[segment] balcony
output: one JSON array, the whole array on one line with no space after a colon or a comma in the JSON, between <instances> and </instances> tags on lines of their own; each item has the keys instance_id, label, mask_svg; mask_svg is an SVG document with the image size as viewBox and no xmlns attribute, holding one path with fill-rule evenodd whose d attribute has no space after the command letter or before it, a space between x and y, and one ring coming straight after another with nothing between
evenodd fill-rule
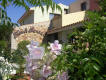
<instances>
[{"instance_id":1,"label":"balcony","mask_svg":"<svg viewBox=\"0 0 106 80\"><path fill-rule=\"evenodd\" d=\"M56 16L52 19L50 28L49 29L47 33L50 34L56 33L61 31L66 30L72 29L72 27L79 26L80 26L80 22L81 23L87 19L86 15L86 11L82 11L78 12L67 14L60 16Z\"/></svg>"}]
</instances>

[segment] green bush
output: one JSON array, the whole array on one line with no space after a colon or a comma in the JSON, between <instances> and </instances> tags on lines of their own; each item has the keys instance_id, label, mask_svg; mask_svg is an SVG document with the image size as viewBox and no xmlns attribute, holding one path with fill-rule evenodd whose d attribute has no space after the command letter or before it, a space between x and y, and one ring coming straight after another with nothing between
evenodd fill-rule
<instances>
[{"instance_id":1,"label":"green bush","mask_svg":"<svg viewBox=\"0 0 106 80\"><path fill-rule=\"evenodd\" d=\"M18 50L20 50L23 54L22 53L23 56L27 54L28 54L28 50L26 46L27 45L31 43L28 41L24 41L26 40L22 41L18 44Z\"/></svg>"},{"instance_id":2,"label":"green bush","mask_svg":"<svg viewBox=\"0 0 106 80\"><path fill-rule=\"evenodd\" d=\"M84 27L85 31L77 29L77 31L74 31L70 36L70 41L69 43L64 45L62 53L62 55L61 55L52 63L53 67L54 68L58 71L66 71L67 69L69 76L69 80L105 80L106 78L106 18L105 16L101 16L99 13L95 12L88 12L87 14L89 17L89 21L86 21Z\"/></svg>"},{"instance_id":3,"label":"green bush","mask_svg":"<svg viewBox=\"0 0 106 80\"><path fill-rule=\"evenodd\" d=\"M18 74L19 76L15 76L15 77L19 77L19 78L21 77L22 78L23 76L22 76L25 68L25 62L26 62L25 58L23 57L26 56L28 54L28 49L26 48L26 45L28 45L30 42L29 41L23 41L18 44L18 47L17 50L16 50L12 53L12 58L11 61L12 63L15 63L18 66L18 68L16 68L16 74ZM20 76L20 77L19 76Z\"/></svg>"}]
</instances>

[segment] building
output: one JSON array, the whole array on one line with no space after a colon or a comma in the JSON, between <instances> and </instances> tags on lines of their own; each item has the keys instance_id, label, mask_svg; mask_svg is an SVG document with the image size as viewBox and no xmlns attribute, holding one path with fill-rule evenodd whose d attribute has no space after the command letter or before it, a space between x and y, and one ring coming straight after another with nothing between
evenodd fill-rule
<instances>
[{"instance_id":1,"label":"building","mask_svg":"<svg viewBox=\"0 0 106 80\"><path fill-rule=\"evenodd\" d=\"M47 10L45 5L42 7L44 8L44 12L42 12L41 8L37 7L36 8L34 7L30 8L28 11L24 13L22 17L18 20L18 22L20 25L33 24L47 21L51 20L53 16L57 14L58 15L60 15L61 13L61 11L55 9L54 11L54 13L50 7L48 11ZM62 14L65 14L68 13L69 6L64 5L60 3L58 5L60 6L62 10Z\"/></svg>"},{"instance_id":2,"label":"building","mask_svg":"<svg viewBox=\"0 0 106 80\"><path fill-rule=\"evenodd\" d=\"M73 28L82 26L82 23L85 19L86 21L86 17L85 13L87 12L84 11L79 12L71 13L63 15L62 16L58 18L54 18L54 22L53 20L54 23L53 24L57 26L53 26L51 30L50 28L47 32L47 39L46 37L47 42L50 41L48 42L53 42L54 40L58 40L62 42L67 42L68 40L68 35L73 32L72 31Z\"/></svg>"},{"instance_id":3,"label":"building","mask_svg":"<svg viewBox=\"0 0 106 80\"><path fill-rule=\"evenodd\" d=\"M61 15L63 16L58 16L58 18L56 17L55 16L52 22L54 22L55 25L52 24L53 28L47 32L48 35L46 39L47 41L48 39L47 43L48 41L52 42L57 39L62 42L67 42L68 40L68 35L72 32L73 26L74 28L77 27L83 26L82 22L86 20L86 12L84 12L88 10L92 11L96 11L100 10L100 9L97 2L99 0L76 0L76 1L69 5L69 13L67 14Z\"/></svg>"},{"instance_id":4,"label":"building","mask_svg":"<svg viewBox=\"0 0 106 80\"><path fill-rule=\"evenodd\" d=\"M24 13L24 15L18 20L18 24L19 22L21 26L14 29L13 33L11 38L12 42L11 48L14 49L18 48L17 47L17 45L20 41L25 40L30 40L39 41L40 43L45 42L53 42L54 40L58 40L62 42L66 42L68 41L67 36L71 33L73 28L83 26L82 22L86 20L86 10L99 10L99 8L96 2L97 0L93 1L95 0L75 0L77 1L73 3L68 6L62 4L58 4L62 9L62 15L61 12L59 10L55 10L53 13L51 9L47 10L49 11L47 13L46 6L44 6L44 11L42 14L42 10L38 8L40 7L34 8L35 7L31 8L30 9L30 10Z\"/></svg>"},{"instance_id":5,"label":"building","mask_svg":"<svg viewBox=\"0 0 106 80\"><path fill-rule=\"evenodd\" d=\"M62 11L62 14L60 10L56 10L56 8L53 12L51 8L50 7L48 11L47 12L45 4L43 7L44 7L44 12L42 12L42 10L38 7L35 8L35 7L30 8L28 11L26 11L18 21L18 22L20 25L20 27L17 27L15 28L11 37L11 43L12 41L11 45L11 49L15 49L17 48L17 44L22 41L25 40L30 40L39 41L41 43L43 42L45 37L44 37L48 30L49 29L51 29L53 27L51 21L54 17L55 16L61 16L68 13L69 6L64 5L60 3L61 4L57 4L61 7Z\"/></svg>"},{"instance_id":6,"label":"building","mask_svg":"<svg viewBox=\"0 0 106 80\"><path fill-rule=\"evenodd\" d=\"M97 0L77 0L77 1L71 4L70 3L69 10L70 13L77 12L87 10L95 11L96 9L98 11L100 9L97 2L99 1Z\"/></svg>"}]
</instances>

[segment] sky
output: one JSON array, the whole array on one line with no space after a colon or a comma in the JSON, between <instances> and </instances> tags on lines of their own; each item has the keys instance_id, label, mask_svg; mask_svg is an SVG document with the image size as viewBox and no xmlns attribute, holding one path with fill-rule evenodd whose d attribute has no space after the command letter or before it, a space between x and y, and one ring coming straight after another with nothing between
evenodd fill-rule
<instances>
[{"instance_id":1,"label":"sky","mask_svg":"<svg viewBox=\"0 0 106 80\"><path fill-rule=\"evenodd\" d=\"M25 10L23 7L17 7L9 5L11 6L7 7L7 13L8 17L10 17L12 21L12 22L17 23L18 19L24 14ZM58 4L59 3L61 3L65 5L69 5L76 0L52 0Z\"/></svg>"}]
</instances>

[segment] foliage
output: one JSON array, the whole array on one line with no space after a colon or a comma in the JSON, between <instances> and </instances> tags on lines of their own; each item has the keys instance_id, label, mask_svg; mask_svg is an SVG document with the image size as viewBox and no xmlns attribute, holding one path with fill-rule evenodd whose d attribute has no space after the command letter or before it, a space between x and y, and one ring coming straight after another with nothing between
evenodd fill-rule
<instances>
[{"instance_id":1,"label":"foliage","mask_svg":"<svg viewBox=\"0 0 106 80\"><path fill-rule=\"evenodd\" d=\"M9 49L10 49L10 46L11 46L11 34L13 29L13 26L15 26L16 24L11 22L11 19L9 17L7 17L6 11L1 8L0 8L0 40L5 41L6 42L7 47L5 47L6 50L8 49L10 51ZM6 48L7 48L7 49Z\"/></svg>"},{"instance_id":2,"label":"foliage","mask_svg":"<svg viewBox=\"0 0 106 80\"><path fill-rule=\"evenodd\" d=\"M0 40L4 40L9 42L11 38L12 28L11 26L11 28L4 25L5 26L0 26Z\"/></svg>"},{"instance_id":3,"label":"foliage","mask_svg":"<svg viewBox=\"0 0 106 80\"><path fill-rule=\"evenodd\" d=\"M9 72L10 74L13 69L13 67L9 62L11 59L11 54L9 50L8 51L8 46L7 41L1 40L0 43L0 74L2 78L2 79L0 77L0 80L4 79L4 77L8 76L9 74Z\"/></svg>"},{"instance_id":4,"label":"foliage","mask_svg":"<svg viewBox=\"0 0 106 80\"><path fill-rule=\"evenodd\" d=\"M35 6L39 6L42 10L43 12L44 10L43 5L46 5L47 10L47 12L49 8L52 8L53 12L55 9L61 10L60 5L59 7L56 3L55 5L55 1L54 3L53 0L0 0L0 5L5 9L7 6L12 5L23 7L27 9L28 10L29 9L29 5L37 7Z\"/></svg>"},{"instance_id":5,"label":"foliage","mask_svg":"<svg viewBox=\"0 0 106 80\"><path fill-rule=\"evenodd\" d=\"M31 42L27 41L23 40L25 41L21 41L18 45L18 50L19 50L24 54L21 56L24 56L28 54L28 50L26 46L27 45Z\"/></svg>"},{"instance_id":6,"label":"foliage","mask_svg":"<svg viewBox=\"0 0 106 80\"><path fill-rule=\"evenodd\" d=\"M83 28L84 30L79 29L75 30L71 35L70 33L70 40L68 44L65 44L62 52L64 53L61 55L52 63L53 67L54 68L58 71L64 71L68 70L69 78L69 80L105 80L106 78L106 68L105 70L106 64L106 32L106 17L100 14L101 13L93 12L89 12L87 13L89 20L90 21L86 21L84 24Z\"/></svg>"},{"instance_id":7,"label":"foliage","mask_svg":"<svg viewBox=\"0 0 106 80\"><path fill-rule=\"evenodd\" d=\"M42 79L44 80L47 79L48 80L52 80L48 78L52 78L50 77L49 76L53 73L51 72L55 72L55 70L51 70L51 63L55 60L58 55L61 55L61 51L62 45L58 43L60 42L57 40L55 40L54 43L50 43L50 46L48 50L45 50L44 47L41 47L38 42L31 41L31 42L28 46L27 44L28 51L29 49L29 53L26 57L25 55L26 61L26 69L29 73L32 79L37 80L41 80L39 79L43 80ZM57 78L56 76L55 80ZM64 74L66 74L65 72Z\"/></svg>"},{"instance_id":8,"label":"foliage","mask_svg":"<svg viewBox=\"0 0 106 80\"><path fill-rule=\"evenodd\" d=\"M11 59L10 55L11 57L10 51L9 51L7 42L3 40L1 40L0 43L0 55L2 58L3 56L5 60L6 59L10 60Z\"/></svg>"},{"instance_id":9,"label":"foliage","mask_svg":"<svg viewBox=\"0 0 106 80\"><path fill-rule=\"evenodd\" d=\"M4 26L13 27L15 24L11 22L11 20L7 15L6 10L4 10L4 9L0 7L0 26Z\"/></svg>"},{"instance_id":10,"label":"foliage","mask_svg":"<svg viewBox=\"0 0 106 80\"><path fill-rule=\"evenodd\" d=\"M18 75L11 77L14 78L16 79L17 78L22 78L23 77L23 73L25 69L25 61L26 63L24 56L26 56L28 53L28 48L27 50L26 45L30 44L29 43L29 41L21 41L18 45L17 51L16 49L12 54L11 64L12 63L16 64L15 70L16 68L16 74Z\"/></svg>"},{"instance_id":11,"label":"foliage","mask_svg":"<svg viewBox=\"0 0 106 80\"><path fill-rule=\"evenodd\" d=\"M12 56L12 62L15 63L20 66L25 64L25 62L24 55L25 57L28 53L28 48L27 50L26 45L30 44L29 43L29 41L23 41L19 43L18 46L17 50L16 50L12 53L13 55L12 54L13 58Z\"/></svg>"},{"instance_id":12,"label":"foliage","mask_svg":"<svg viewBox=\"0 0 106 80\"><path fill-rule=\"evenodd\" d=\"M0 9L0 58L3 58L3 61L0 62L0 65L1 65L0 68L2 71L0 71L0 73L4 79L4 75L5 77L7 73L7 75L11 72L12 68L12 67L9 62L10 61L12 56L11 51L11 35L13 28L14 23L12 23L10 18L7 17L6 11L1 8Z\"/></svg>"},{"instance_id":13,"label":"foliage","mask_svg":"<svg viewBox=\"0 0 106 80\"><path fill-rule=\"evenodd\" d=\"M49 7L50 8L52 8L53 12L56 8L57 9L61 10L60 6L59 6L56 4L51 0L0 0L0 55L2 58L3 56L5 60L10 63L10 62L14 62L21 65L22 64L24 63L23 57L22 56L28 52L24 50L26 50L25 47L22 46L22 48L25 48L23 49L18 48L18 50L14 51L16 52L11 53L11 46L10 48L11 44L11 35L13 28L14 27L18 25L13 23L12 23L11 19L7 16L7 12L6 10L7 6L11 5L20 6L26 8L27 10L29 9L29 5L34 6L39 6L42 10L43 12L44 10L43 5L45 4L48 12ZM0 68L4 68L5 70L3 70L4 72L7 68L5 66L5 68L2 66L0 66ZM0 65L2 64L1 62ZM24 44L23 42L22 44ZM19 59L21 60L18 60Z\"/></svg>"},{"instance_id":14,"label":"foliage","mask_svg":"<svg viewBox=\"0 0 106 80\"><path fill-rule=\"evenodd\" d=\"M100 13L101 15L105 15L106 17L106 0L98 0L100 5L101 10Z\"/></svg>"}]
</instances>

